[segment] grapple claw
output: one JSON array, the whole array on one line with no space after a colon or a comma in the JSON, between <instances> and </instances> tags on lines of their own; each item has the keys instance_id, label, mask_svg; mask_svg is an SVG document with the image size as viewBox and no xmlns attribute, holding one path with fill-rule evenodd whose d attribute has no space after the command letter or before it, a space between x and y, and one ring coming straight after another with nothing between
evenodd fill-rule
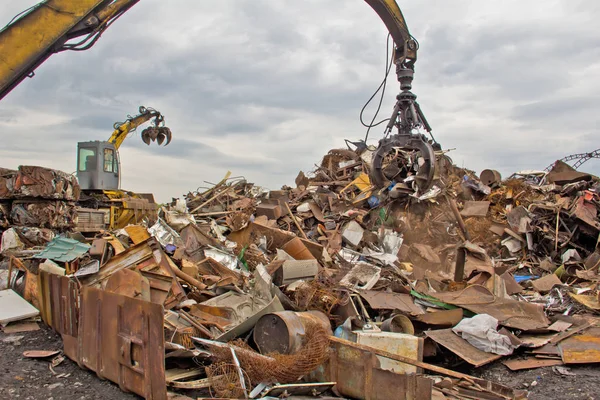
<instances>
[{"instance_id":1,"label":"grapple claw","mask_svg":"<svg viewBox=\"0 0 600 400\"><path fill-rule=\"evenodd\" d=\"M150 145L150 142L157 142L158 145L162 145L164 143L165 146L169 144L171 140L172 136L170 129L166 127L160 127L152 126L143 130L141 134L142 139L145 144Z\"/></svg>"},{"instance_id":2,"label":"grapple claw","mask_svg":"<svg viewBox=\"0 0 600 400\"><path fill-rule=\"evenodd\" d=\"M165 136L166 140L165 146L166 146L170 143L172 139L172 135L171 130L167 127L162 127L164 138Z\"/></svg>"},{"instance_id":3,"label":"grapple claw","mask_svg":"<svg viewBox=\"0 0 600 400\"><path fill-rule=\"evenodd\" d=\"M417 152L422 161L418 167L414 177L420 192L424 192L432 186L435 169L435 153L432 146L423 135L411 134L413 135L395 135L391 137L380 140L378 148L373 155L372 163L372 167L369 174L374 185L379 188L385 187L392 180L396 180L400 177L393 178L386 176L386 170L391 170L398 174L402 168L399 168L393 164L386 166L384 160L388 154L394 153L398 154L397 149L408 153Z\"/></svg>"}]
</instances>

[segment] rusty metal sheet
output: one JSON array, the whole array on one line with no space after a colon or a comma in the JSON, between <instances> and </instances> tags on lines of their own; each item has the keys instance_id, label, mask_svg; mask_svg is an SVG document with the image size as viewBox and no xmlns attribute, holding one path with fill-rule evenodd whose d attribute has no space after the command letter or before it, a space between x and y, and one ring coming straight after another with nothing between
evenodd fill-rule
<instances>
[{"instance_id":1,"label":"rusty metal sheet","mask_svg":"<svg viewBox=\"0 0 600 400\"><path fill-rule=\"evenodd\" d=\"M557 345L549 343L539 348L534 349L530 352L533 354L537 354L547 356L560 356L560 350L559 350Z\"/></svg>"},{"instance_id":2,"label":"rusty metal sheet","mask_svg":"<svg viewBox=\"0 0 600 400\"><path fill-rule=\"evenodd\" d=\"M559 348L561 353L562 359L565 364L596 363L600 363L600 328L590 328L581 334L570 337L559 343Z\"/></svg>"},{"instance_id":3,"label":"rusty metal sheet","mask_svg":"<svg viewBox=\"0 0 600 400\"><path fill-rule=\"evenodd\" d=\"M547 328L550 323L544 312L544 307L540 304L536 304L505 298L498 298L485 287L480 285L471 285L461 291L453 292L427 293L437 299L453 305L459 306L477 314L487 314L492 316L497 319L501 325L522 330L531 330L543 328Z\"/></svg>"},{"instance_id":4,"label":"rusty metal sheet","mask_svg":"<svg viewBox=\"0 0 600 400\"><path fill-rule=\"evenodd\" d=\"M359 291L360 296L364 298L374 310L383 309L391 309L389 310L397 309L405 313L415 315L420 315L426 313L423 309L414 303L412 296L408 294L393 293L377 291L365 290L363 291Z\"/></svg>"},{"instance_id":5,"label":"rusty metal sheet","mask_svg":"<svg viewBox=\"0 0 600 400\"><path fill-rule=\"evenodd\" d=\"M79 363L79 349L77 341L79 326L79 290L76 282L65 276L61 276L44 271L40 271L39 278L39 286L40 312L45 323L49 325L62 336L64 352L67 357Z\"/></svg>"},{"instance_id":6,"label":"rusty metal sheet","mask_svg":"<svg viewBox=\"0 0 600 400\"><path fill-rule=\"evenodd\" d=\"M42 359L52 357L60 354L61 350L29 350L23 352L23 356L27 358L40 358Z\"/></svg>"},{"instance_id":7,"label":"rusty metal sheet","mask_svg":"<svg viewBox=\"0 0 600 400\"><path fill-rule=\"evenodd\" d=\"M486 217L490 206L490 201L465 201L463 209L460 213L464 217Z\"/></svg>"},{"instance_id":8,"label":"rusty metal sheet","mask_svg":"<svg viewBox=\"0 0 600 400\"><path fill-rule=\"evenodd\" d=\"M139 225L130 225L124 228L134 244L138 244L145 241L151 237L146 227Z\"/></svg>"},{"instance_id":9,"label":"rusty metal sheet","mask_svg":"<svg viewBox=\"0 0 600 400\"><path fill-rule=\"evenodd\" d=\"M418 321L430 325L448 327L452 327L459 323L463 318L463 311L460 307L452 310L443 310L432 312L417 316L416 319Z\"/></svg>"},{"instance_id":10,"label":"rusty metal sheet","mask_svg":"<svg viewBox=\"0 0 600 400\"><path fill-rule=\"evenodd\" d=\"M153 258L152 248L145 242L132 246L124 252L117 255L112 258L103 266L101 268L98 273L80 279L81 285L93 287L98 286L112 274L122 269L134 267L146 260Z\"/></svg>"},{"instance_id":11,"label":"rusty metal sheet","mask_svg":"<svg viewBox=\"0 0 600 400\"><path fill-rule=\"evenodd\" d=\"M77 336L78 328L78 292L77 283L65 276L61 276L44 271L40 271L39 278L40 303L42 319L58 333L73 336Z\"/></svg>"},{"instance_id":12,"label":"rusty metal sheet","mask_svg":"<svg viewBox=\"0 0 600 400\"><path fill-rule=\"evenodd\" d=\"M104 290L114 293L125 295L129 297L136 298L147 301L150 301L151 296L150 293L150 287L149 280L143 276L139 271L125 269L116 272L107 279Z\"/></svg>"},{"instance_id":13,"label":"rusty metal sheet","mask_svg":"<svg viewBox=\"0 0 600 400\"><path fill-rule=\"evenodd\" d=\"M555 285L562 285L562 283L558 277L554 274L548 274L541 278L530 281L532 285L535 290L541 293L546 293L550 291Z\"/></svg>"},{"instance_id":14,"label":"rusty metal sheet","mask_svg":"<svg viewBox=\"0 0 600 400\"><path fill-rule=\"evenodd\" d=\"M81 316L79 341L82 364L95 372L101 378L110 380L118 384L122 390L135 393L147 399L158 400L166 400L163 319L163 307L157 304L87 287L82 291Z\"/></svg>"},{"instance_id":15,"label":"rusty metal sheet","mask_svg":"<svg viewBox=\"0 0 600 400\"><path fill-rule=\"evenodd\" d=\"M516 371L528 369L532 369L551 366L562 365L564 364L561 360L549 359L541 359L533 357L523 359L514 359L502 361L502 363L512 371Z\"/></svg>"},{"instance_id":16,"label":"rusty metal sheet","mask_svg":"<svg viewBox=\"0 0 600 400\"><path fill-rule=\"evenodd\" d=\"M390 399L405 400L430 400L432 395L432 381L419 375L411 374L400 374L381 369L376 355L368 351L354 347L350 344L334 342L332 346L333 350L330 359L316 371L311 374L313 380L323 382L336 382L336 389L341 395L358 399L371 400L386 400Z\"/></svg>"},{"instance_id":17,"label":"rusty metal sheet","mask_svg":"<svg viewBox=\"0 0 600 400\"><path fill-rule=\"evenodd\" d=\"M450 329L444 329L442 330L433 330L425 332L426 336L430 338L439 344L474 366L479 367L501 358L501 355L494 354L485 352L478 349L456 334Z\"/></svg>"},{"instance_id":18,"label":"rusty metal sheet","mask_svg":"<svg viewBox=\"0 0 600 400\"><path fill-rule=\"evenodd\" d=\"M162 250L156 240L152 238L133 246L109 260L96 274L82 278L81 280L82 285L91 287L100 288L104 287L108 278L116 272L125 269L136 269L140 271L144 277L150 281L150 288L152 301L158 301L157 299L164 297L164 308L169 309L182 301L185 296L184 290L179 283L172 269L177 267L171 265L172 261ZM170 289L165 293L161 283L152 280L147 272L163 275L165 278L170 280Z\"/></svg>"}]
</instances>

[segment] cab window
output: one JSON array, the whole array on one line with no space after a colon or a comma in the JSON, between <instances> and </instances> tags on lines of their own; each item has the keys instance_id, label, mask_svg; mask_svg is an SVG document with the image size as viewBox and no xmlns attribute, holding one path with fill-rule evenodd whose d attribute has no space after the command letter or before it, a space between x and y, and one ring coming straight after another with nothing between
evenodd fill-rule
<instances>
[{"instance_id":1,"label":"cab window","mask_svg":"<svg viewBox=\"0 0 600 400\"><path fill-rule=\"evenodd\" d=\"M104 149L104 171L107 172L116 172L115 167L115 161L114 150L112 149Z\"/></svg>"},{"instance_id":2,"label":"cab window","mask_svg":"<svg viewBox=\"0 0 600 400\"><path fill-rule=\"evenodd\" d=\"M79 171L91 171L96 170L96 150L94 149L81 148L79 152Z\"/></svg>"}]
</instances>

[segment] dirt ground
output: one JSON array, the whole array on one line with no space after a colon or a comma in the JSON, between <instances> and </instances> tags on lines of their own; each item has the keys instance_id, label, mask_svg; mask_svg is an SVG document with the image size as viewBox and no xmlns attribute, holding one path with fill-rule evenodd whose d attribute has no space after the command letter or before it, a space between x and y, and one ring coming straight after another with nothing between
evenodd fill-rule
<instances>
[{"instance_id":1,"label":"dirt ground","mask_svg":"<svg viewBox=\"0 0 600 400\"><path fill-rule=\"evenodd\" d=\"M55 375L49 368L49 362L22 357L25 350L62 350L61 338L41 322L39 331L10 334L0 333L0 399L45 400L104 400L108 399L129 400L140 399L135 395L122 392L117 385L111 382L100 380L93 372L81 369L73 362L67 358L59 366L54 367ZM490 380L494 380L514 388L529 390L529 399L536 400L563 399L580 399L585 400L600 399L600 368L592 365L568 368L575 376L566 376L555 372L551 367L517 372L512 372L499 362L494 364L466 372Z\"/></svg>"},{"instance_id":2,"label":"dirt ground","mask_svg":"<svg viewBox=\"0 0 600 400\"><path fill-rule=\"evenodd\" d=\"M498 382L513 388L529 391L528 399L535 400L564 399L592 400L600 399L600 368L596 365L569 366L568 370L574 376L566 376L556 372L550 367L513 372L499 362L468 372L469 374ZM538 383L532 385L533 381Z\"/></svg>"},{"instance_id":3,"label":"dirt ground","mask_svg":"<svg viewBox=\"0 0 600 400\"><path fill-rule=\"evenodd\" d=\"M22 353L27 350L62 350L62 340L59 336L41 323L39 331L10 334L0 333L0 399L45 400L96 400L115 399L132 400L140 398L132 394L123 393L118 386L108 381L100 380L94 372L80 369L78 365L67 358L59 365L53 368L56 375L49 369L49 362L41 360L24 358Z\"/></svg>"}]
</instances>

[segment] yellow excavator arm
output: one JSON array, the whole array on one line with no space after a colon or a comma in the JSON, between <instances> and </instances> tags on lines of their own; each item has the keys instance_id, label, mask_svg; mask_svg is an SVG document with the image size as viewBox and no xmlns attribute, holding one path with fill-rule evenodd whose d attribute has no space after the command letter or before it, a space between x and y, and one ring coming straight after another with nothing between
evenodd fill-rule
<instances>
[{"instance_id":1,"label":"yellow excavator arm","mask_svg":"<svg viewBox=\"0 0 600 400\"><path fill-rule=\"evenodd\" d=\"M67 50L79 51L88 49L93 46L105 30L124 13L140 0L45 0L24 11L14 18L0 32L0 99L7 95L11 90L27 77L33 76L35 69L53 54Z\"/></svg>"},{"instance_id":2,"label":"yellow excavator arm","mask_svg":"<svg viewBox=\"0 0 600 400\"><path fill-rule=\"evenodd\" d=\"M140 0L45 0L16 16L0 33L0 100L27 77L32 77L36 68L53 54L67 50L80 51L91 48L110 25ZM394 60L396 64L413 69L418 46L416 41L411 37L402 13L395 0L365 0L375 11L385 24L395 43Z\"/></svg>"},{"instance_id":3,"label":"yellow excavator arm","mask_svg":"<svg viewBox=\"0 0 600 400\"><path fill-rule=\"evenodd\" d=\"M395 64L414 69L414 64L417 58L418 43L410 34L404 17L398 5L395 0L365 0L366 3L370 5L384 23L395 44L394 61Z\"/></svg>"},{"instance_id":4,"label":"yellow excavator arm","mask_svg":"<svg viewBox=\"0 0 600 400\"><path fill-rule=\"evenodd\" d=\"M164 116L158 111L152 108L148 108L140 106L138 115L134 116L130 116L123 122L114 123L114 130L108 142L114 144L115 148L118 150L129 133L133 131L138 127L148 121L154 118L153 125L143 130L141 134L142 140L149 145L151 141L155 141L160 145L166 140L165 146L169 144L172 138L171 130L164 125Z\"/></svg>"}]
</instances>

